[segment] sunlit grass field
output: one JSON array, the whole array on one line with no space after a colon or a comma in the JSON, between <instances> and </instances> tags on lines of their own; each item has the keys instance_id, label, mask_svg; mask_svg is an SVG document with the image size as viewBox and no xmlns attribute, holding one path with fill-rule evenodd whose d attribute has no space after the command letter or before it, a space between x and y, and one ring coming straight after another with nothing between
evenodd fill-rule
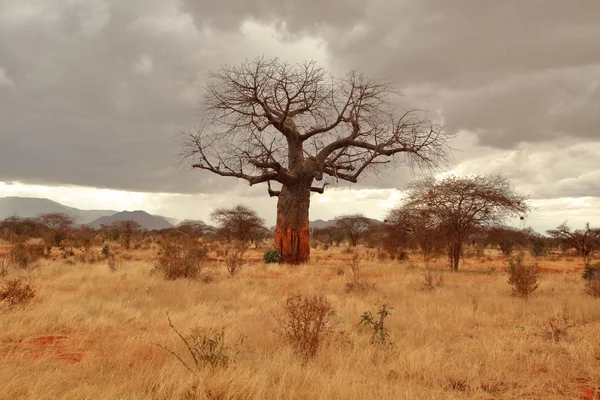
<instances>
[{"instance_id":1,"label":"sunlit grass field","mask_svg":"<svg viewBox=\"0 0 600 400\"><path fill-rule=\"evenodd\" d=\"M349 264L353 255L339 248L312 251L310 264L295 266L249 262L236 277L230 278L223 263L207 262L200 279L167 281L154 270L154 249L129 252L113 272L104 261L90 264L61 260L42 260L37 268L26 271L10 269L2 281L20 276L36 289L36 297L26 306L0 307L0 399L547 399L596 398L594 392L600 385L600 301L584 293L578 258L542 258L536 261L543 268L539 288L527 301L512 296L501 254L489 249L484 257L466 258L457 273L449 272L442 256L431 268L444 271L443 285L431 291L424 288L424 261L419 254L410 254L408 260L380 262L361 246L352 252L360 254L360 278L375 285L371 291L346 292L346 284L353 279ZM335 327L312 360L303 360L281 336L276 315L280 312L287 296L295 293L324 295L333 307ZM191 364L185 344L169 326L167 312L177 330L187 336L194 328L209 334L223 330L229 358L227 367L207 364L191 374L163 345ZM371 344L372 330L359 323L365 310L375 315L384 303L392 313L384 320L389 337L385 344ZM551 335L554 324L573 325L556 341ZM247 258L262 258L263 250L246 253Z\"/></svg>"}]
</instances>

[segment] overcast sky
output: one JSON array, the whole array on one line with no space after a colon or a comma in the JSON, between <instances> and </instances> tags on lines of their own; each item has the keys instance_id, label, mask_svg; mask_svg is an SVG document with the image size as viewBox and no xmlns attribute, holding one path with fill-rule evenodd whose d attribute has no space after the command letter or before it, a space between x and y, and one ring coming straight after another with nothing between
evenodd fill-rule
<instances>
[{"instance_id":1,"label":"overcast sky","mask_svg":"<svg viewBox=\"0 0 600 400\"><path fill-rule=\"evenodd\" d=\"M196 110L208 72L263 55L295 62L311 59L338 76L355 69L375 78L391 78L411 104L439 115L454 138L454 163L448 170L457 174L497 173L508 177L518 190L529 195L535 210L524 223L542 231L567 220L575 227L587 221L600 226L600 1L526 0L481 1L387 0L254 0L1 0L0 5L0 196L47 197L78 208L140 209L177 218L206 218L214 207L244 203L258 210L271 225L275 219L275 200L267 198L266 189L177 166L178 132L198 125ZM344 184L312 198L311 219L329 219L344 212L360 212L380 219L401 197L400 191L411 177L410 170L399 168L355 186Z\"/></svg>"}]
</instances>

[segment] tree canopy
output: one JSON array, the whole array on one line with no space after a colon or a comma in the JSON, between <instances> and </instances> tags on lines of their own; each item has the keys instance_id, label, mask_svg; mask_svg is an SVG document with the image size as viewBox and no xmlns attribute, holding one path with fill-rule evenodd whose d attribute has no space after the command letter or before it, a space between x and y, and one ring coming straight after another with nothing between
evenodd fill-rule
<instances>
[{"instance_id":1,"label":"tree canopy","mask_svg":"<svg viewBox=\"0 0 600 400\"><path fill-rule=\"evenodd\" d=\"M476 228L487 228L500 225L508 218L514 216L523 216L530 210L526 202L527 197L515 192L506 178L496 175L479 175L470 177L458 177L452 176L439 180L428 178L416 181L410 184L408 190L408 196L396 212L400 215L412 215L412 220L418 223L411 226L435 227L441 230L448 246L451 270L457 270L462 250L463 241Z\"/></svg>"}]
</instances>

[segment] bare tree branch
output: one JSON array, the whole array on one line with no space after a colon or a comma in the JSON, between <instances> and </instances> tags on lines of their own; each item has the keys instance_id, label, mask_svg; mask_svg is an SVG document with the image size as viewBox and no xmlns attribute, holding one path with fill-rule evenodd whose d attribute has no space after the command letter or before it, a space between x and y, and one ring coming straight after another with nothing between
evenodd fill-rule
<instances>
[{"instance_id":1,"label":"bare tree branch","mask_svg":"<svg viewBox=\"0 0 600 400\"><path fill-rule=\"evenodd\" d=\"M287 186L293 186L302 180L304 186L310 187L313 180L322 180L324 175L354 183L368 170L378 168L385 164L398 161L421 168L434 169L446 163L449 150L447 142L450 136L441 125L431 122L420 109L397 110L392 99L397 93L388 81L371 79L353 71L342 78L333 78L312 61L294 65L262 57L255 60L242 63L240 67L224 66L218 71L210 74L199 112L203 128L183 135L181 161L189 161L193 168L199 168L219 175L240 178L254 184L275 181Z\"/></svg>"}]
</instances>

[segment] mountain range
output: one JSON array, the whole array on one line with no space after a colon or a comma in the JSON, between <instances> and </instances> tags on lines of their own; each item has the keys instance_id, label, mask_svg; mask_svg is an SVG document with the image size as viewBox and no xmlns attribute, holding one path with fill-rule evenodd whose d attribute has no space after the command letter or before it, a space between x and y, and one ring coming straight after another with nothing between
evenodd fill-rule
<instances>
[{"instance_id":1,"label":"mountain range","mask_svg":"<svg viewBox=\"0 0 600 400\"><path fill-rule=\"evenodd\" d=\"M84 210L66 206L54 201L44 198L16 197L2 197L0 200L0 221L10 216L33 217L43 213L50 213L57 212L64 213L73 217L77 225L87 225L95 228L121 220L134 220L139 223L142 227L149 230L164 229L177 225L180 221L175 219L156 215L152 215L142 210L132 211L100 210ZM310 221L310 227L318 229L335 226L336 220L325 220L319 219L314 221ZM382 223L374 218L371 222L378 223Z\"/></svg>"},{"instance_id":2,"label":"mountain range","mask_svg":"<svg viewBox=\"0 0 600 400\"><path fill-rule=\"evenodd\" d=\"M144 211L139 210L135 211L124 211L120 212L113 210L83 210L66 206L54 201L43 198L15 197L4 197L0 199L0 221L11 216L18 216L27 218L34 217L40 214L57 212L64 213L74 218L77 225L87 225L95 228L99 228L101 224L108 224L122 220L134 220L139 223L142 227L149 230L170 228L179 221L164 217L152 215Z\"/></svg>"}]
</instances>

